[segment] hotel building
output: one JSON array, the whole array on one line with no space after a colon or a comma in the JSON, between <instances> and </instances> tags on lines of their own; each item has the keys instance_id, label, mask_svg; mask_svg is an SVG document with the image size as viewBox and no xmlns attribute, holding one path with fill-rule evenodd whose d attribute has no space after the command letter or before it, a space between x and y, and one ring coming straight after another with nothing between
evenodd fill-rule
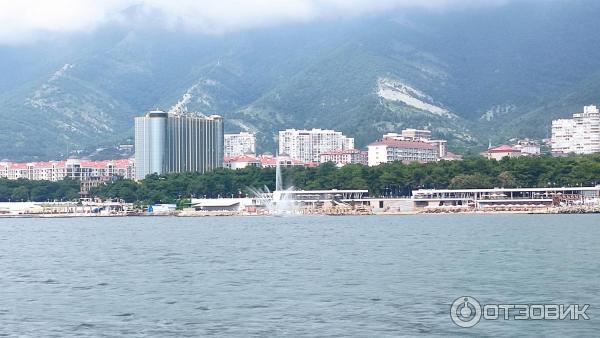
<instances>
[{"instance_id":1,"label":"hotel building","mask_svg":"<svg viewBox=\"0 0 600 338\"><path fill-rule=\"evenodd\" d=\"M349 149L347 150L342 150L327 152L320 154L320 163L332 162L339 166L343 166L347 164L359 164L368 165L368 152L355 149Z\"/></svg>"},{"instance_id":2,"label":"hotel building","mask_svg":"<svg viewBox=\"0 0 600 338\"><path fill-rule=\"evenodd\" d=\"M570 153L581 154L588 154L600 152L600 112L596 106L585 106L583 112L574 114L572 119L560 119L552 121L552 133L551 144L553 154L566 154Z\"/></svg>"},{"instance_id":3,"label":"hotel building","mask_svg":"<svg viewBox=\"0 0 600 338\"><path fill-rule=\"evenodd\" d=\"M386 138L368 145L368 166L375 166L384 163L397 161L408 162L420 162L424 163L437 161L439 159L438 154L438 150L435 145L426 142L418 141L405 141Z\"/></svg>"},{"instance_id":4,"label":"hotel building","mask_svg":"<svg viewBox=\"0 0 600 338\"><path fill-rule=\"evenodd\" d=\"M196 172L203 173L223 166L224 146L223 118L215 114L209 117L194 113L181 114L158 111L151 111L144 116L135 118L135 141L136 179L142 179L151 173Z\"/></svg>"},{"instance_id":5,"label":"hotel building","mask_svg":"<svg viewBox=\"0 0 600 338\"><path fill-rule=\"evenodd\" d=\"M393 133L388 133L383 135L383 139L389 139L401 141L410 141L423 142L431 144L434 146L438 154L438 158L442 159L447 156L447 141L438 139L431 139L431 131L426 130L410 129L401 130L401 134Z\"/></svg>"},{"instance_id":6,"label":"hotel building","mask_svg":"<svg viewBox=\"0 0 600 338\"><path fill-rule=\"evenodd\" d=\"M74 159L69 159L65 161L31 162L27 163L0 162L0 177L12 180L22 179L35 180L60 181L66 178L81 180L82 181L95 178L100 178L121 177L125 179L133 179L134 175L135 167L133 159L126 159L99 161L94 161Z\"/></svg>"},{"instance_id":7,"label":"hotel building","mask_svg":"<svg viewBox=\"0 0 600 338\"><path fill-rule=\"evenodd\" d=\"M224 134L224 157L236 157L240 156L249 155L256 156L256 138L255 134L246 132L242 132L235 134Z\"/></svg>"},{"instance_id":8,"label":"hotel building","mask_svg":"<svg viewBox=\"0 0 600 338\"><path fill-rule=\"evenodd\" d=\"M345 136L340 132L332 130L325 130L319 129L305 130L287 129L279 132L279 154L286 155L295 160L306 162L319 162L322 153L340 150L354 149L354 139Z\"/></svg>"}]
</instances>

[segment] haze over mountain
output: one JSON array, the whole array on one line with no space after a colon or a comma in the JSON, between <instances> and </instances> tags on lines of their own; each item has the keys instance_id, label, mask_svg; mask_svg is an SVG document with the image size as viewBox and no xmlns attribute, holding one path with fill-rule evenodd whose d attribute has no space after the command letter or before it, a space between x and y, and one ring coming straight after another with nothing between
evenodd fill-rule
<instances>
[{"instance_id":1,"label":"haze over mountain","mask_svg":"<svg viewBox=\"0 0 600 338\"><path fill-rule=\"evenodd\" d=\"M368 8L356 13L346 9L348 15L286 14L268 24L250 21L235 27L227 24L186 28L160 25L161 13L140 4L119 8L119 19L99 21L91 27L44 34L22 28L16 37L0 32L0 158L19 159L52 158L65 155L68 150L100 147L125 142L133 136L133 117L155 107L224 115L229 131L250 130L258 132L261 151L274 151L276 131L282 128L320 127L340 130L355 138L360 147L388 132L407 127L430 128L436 136L448 138L457 149L487 145L489 139L497 143L512 137L547 137L551 119L578 111L586 104L600 103L600 3L593 1L558 1L502 1L490 6L473 6L463 0L457 8L441 2L435 9L413 7L407 2L395 7L393 1L382 2L382 8Z\"/></svg>"}]
</instances>

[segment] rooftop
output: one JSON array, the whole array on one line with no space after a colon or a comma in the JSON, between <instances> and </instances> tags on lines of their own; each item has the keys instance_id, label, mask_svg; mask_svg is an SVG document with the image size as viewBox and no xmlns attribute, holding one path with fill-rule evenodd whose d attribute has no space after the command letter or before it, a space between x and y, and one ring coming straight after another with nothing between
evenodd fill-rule
<instances>
[{"instance_id":1,"label":"rooftop","mask_svg":"<svg viewBox=\"0 0 600 338\"><path fill-rule=\"evenodd\" d=\"M521 152L521 150L515 148L509 145L504 144L496 147L491 148L487 150L487 153L496 153L515 152Z\"/></svg>"},{"instance_id":2,"label":"rooftop","mask_svg":"<svg viewBox=\"0 0 600 338\"><path fill-rule=\"evenodd\" d=\"M334 155L353 154L358 154L362 152L364 152L363 151L356 149L344 149L340 150L337 150L326 152L321 153L321 155Z\"/></svg>"},{"instance_id":3,"label":"rooftop","mask_svg":"<svg viewBox=\"0 0 600 338\"><path fill-rule=\"evenodd\" d=\"M79 165L85 168L105 168L109 166L112 166L123 169L128 167L133 163L132 159L103 160L102 161L80 160L73 160L71 159L67 161L51 161L29 162L0 162L0 167L6 167L10 169L18 169L37 168L41 169L50 168L63 168L69 165Z\"/></svg>"},{"instance_id":4,"label":"rooftop","mask_svg":"<svg viewBox=\"0 0 600 338\"><path fill-rule=\"evenodd\" d=\"M240 155L242 156L225 157L224 160L226 162L260 162L260 161L257 157L249 155Z\"/></svg>"},{"instance_id":5,"label":"rooftop","mask_svg":"<svg viewBox=\"0 0 600 338\"><path fill-rule=\"evenodd\" d=\"M369 146L384 145L392 147L401 148L406 148L427 149L435 149L435 146L429 143L417 141L396 140L394 139L383 139L369 144Z\"/></svg>"}]
</instances>

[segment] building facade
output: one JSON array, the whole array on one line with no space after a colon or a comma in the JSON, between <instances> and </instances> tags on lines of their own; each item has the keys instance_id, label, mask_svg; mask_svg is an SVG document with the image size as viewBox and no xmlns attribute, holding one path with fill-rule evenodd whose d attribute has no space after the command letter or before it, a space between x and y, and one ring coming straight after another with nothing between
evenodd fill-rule
<instances>
[{"instance_id":1,"label":"building facade","mask_svg":"<svg viewBox=\"0 0 600 338\"><path fill-rule=\"evenodd\" d=\"M440 159L447 157L447 141L439 139L431 139L431 131L427 130L423 130L413 129L410 128L402 130L400 134L396 133L388 133L383 136L383 140L388 139L400 141L410 141L423 142L431 144L434 146Z\"/></svg>"},{"instance_id":2,"label":"building facade","mask_svg":"<svg viewBox=\"0 0 600 338\"><path fill-rule=\"evenodd\" d=\"M519 157L524 155L521 150L517 148L510 145L502 145L490 148L486 151L479 154L489 159L500 160L506 157L510 158Z\"/></svg>"},{"instance_id":3,"label":"building facade","mask_svg":"<svg viewBox=\"0 0 600 338\"><path fill-rule=\"evenodd\" d=\"M552 152L557 155L570 153L581 154L588 154L600 152L600 112L596 106L585 106L583 112L574 114L572 119L560 119L552 121L552 136L551 140Z\"/></svg>"},{"instance_id":4,"label":"building facade","mask_svg":"<svg viewBox=\"0 0 600 338\"><path fill-rule=\"evenodd\" d=\"M482 189L421 189L412 191L412 197L416 210L429 209L449 209L458 208L492 210L498 208L504 211L514 208L531 207L546 207L564 205L574 205L597 204L600 200L600 186L593 187L558 187L536 188L504 188Z\"/></svg>"},{"instance_id":5,"label":"building facade","mask_svg":"<svg viewBox=\"0 0 600 338\"><path fill-rule=\"evenodd\" d=\"M287 129L279 132L279 154L286 155L295 160L306 162L319 162L319 158L322 153L340 150L354 149L354 139L346 136L340 132L332 130L325 130L319 129L305 130Z\"/></svg>"},{"instance_id":6,"label":"building facade","mask_svg":"<svg viewBox=\"0 0 600 338\"><path fill-rule=\"evenodd\" d=\"M401 135L403 137L408 139L417 140L430 140L432 135L430 130L421 130L409 128L407 129L402 130Z\"/></svg>"},{"instance_id":7,"label":"building facade","mask_svg":"<svg viewBox=\"0 0 600 338\"><path fill-rule=\"evenodd\" d=\"M523 139L521 140L517 140L516 144L513 147L516 149L520 150L523 155L531 155L535 156L541 154L541 149L540 144L536 141L527 139Z\"/></svg>"},{"instance_id":8,"label":"building facade","mask_svg":"<svg viewBox=\"0 0 600 338\"><path fill-rule=\"evenodd\" d=\"M248 167L261 167L261 162L259 158L254 156L248 155L244 155L240 156L236 156L232 157L225 156L224 161L224 167L230 169L236 170Z\"/></svg>"},{"instance_id":9,"label":"building facade","mask_svg":"<svg viewBox=\"0 0 600 338\"><path fill-rule=\"evenodd\" d=\"M368 152L355 149L349 149L347 150L341 150L337 151L327 152L320 154L320 163L332 162L339 166L342 166L348 164L357 164L368 165Z\"/></svg>"},{"instance_id":10,"label":"building facade","mask_svg":"<svg viewBox=\"0 0 600 338\"><path fill-rule=\"evenodd\" d=\"M147 174L154 173L160 174L164 172L164 168L166 143L166 135L168 114L157 110L148 112L144 117L135 117L135 145L136 179L143 179Z\"/></svg>"},{"instance_id":11,"label":"building facade","mask_svg":"<svg viewBox=\"0 0 600 338\"><path fill-rule=\"evenodd\" d=\"M418 141L406 141L387 138L370 144L368 146L368 166L375 166L383 163L387 163L396 161L409 162L420 162L424 163L437 161L439 159L438 155L438 151L435 145L426 142Z\"/></svg>"},{"instance_id":12,"label":"building facade","mask_svg":"<svg viewBox=\"0 0 600 338\"><path fill-rule=\"evenodd\" d=\"M308 164L299 160L294 159L288 156L282 155L277 156L270 154L263 154L258 157L261 163L261 167L266 168L273 168L277 167L278 162L281 167L305 166Z\"/></svg>"},{"instance_id":13,"label":"building facade","mask_svg":"<svg viewBox=\"0 0 600 338\"><path fill-rule=\"evenodd\" d=\"M207 117L194 113L180 114L157 111L151 111L144 116L135 118L135 137L136 179L142 179L151 173L198 172L203 173L223 166L224 146L223 119L218 114Z\"/></svg>"},{"instance_id":14,"label":"building facade","mask_svg":"<svg viewBox=\"0 0 600 338\"><path fill-rule=\"evenodd\" d=\"M256 156L256 138L255 134L246 132L242 132L235 134L224 134L224 157L236 157L240 156L249 155Z\"/></svg>"},{"instance_id":15,"label":"building facade","mask_svg":"<svg viewBox=\"0 0 600 338\"><path fill-rule=\"evenodd\" d=\"M126 179L133 179L135 171L135 163L133 159L126 159L99 161L94 161L74 159L69 159L65 161L31 162L27 163L0 162L0 177L12 180L22 179L35 180L58 181L62 180L66 178L81 180L85 180L99 178L105 178L120 177Z\"/></svg>"}]
</instances>

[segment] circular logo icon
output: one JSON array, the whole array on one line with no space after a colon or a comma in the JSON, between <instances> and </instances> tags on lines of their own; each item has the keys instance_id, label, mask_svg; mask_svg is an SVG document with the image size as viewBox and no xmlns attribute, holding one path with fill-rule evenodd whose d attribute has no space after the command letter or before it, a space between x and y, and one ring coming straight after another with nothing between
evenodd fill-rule
<instances>
[{"instance_id":1,"label":"circular logo icon","mask_svg":"<svg viewBox=\"0 0 600 338\"><path fill-rule=\"evenodd\" d=\"M463 296L458 298L452 303L450 316L452 320L457 326L465 328L469 328L474 326L480 321L482 314L482 309L480 304L475 298L467 296Z\"/></svg>"}]
</instances>

